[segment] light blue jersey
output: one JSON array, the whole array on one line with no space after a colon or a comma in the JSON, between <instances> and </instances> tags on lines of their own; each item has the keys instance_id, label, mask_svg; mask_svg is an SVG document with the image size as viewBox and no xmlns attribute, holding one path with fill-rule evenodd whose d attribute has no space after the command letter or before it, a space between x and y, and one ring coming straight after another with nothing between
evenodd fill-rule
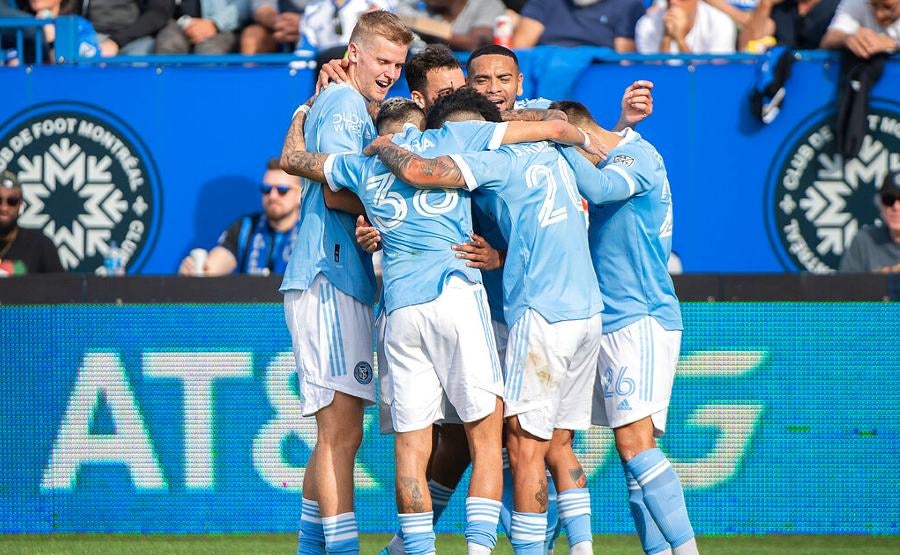
<instances>
[{"instance_id":1,"label":"light blue jersey","mask_svg":"<svg viewBox=\"0 0 900 555\"><path fill-rule=\"evenodd\" d=\"M573 149L561 149L574 168L580 193L590 202L589 214L590 218L589 237L592 258L604 299L603 333L619 330L645 316L652 316L667 330L683 330L680 307L666 263L671 252L673 223L670 186L662 157L652 145L631 129L625 129L623 140L609 152L607 160L596 168Z\"/></svg>"},{"instance_id":2,"label":"light blue jersey","mask_svg":"<svg viewBox=\"0 0 900 555\"><path fill-rule=\"evenodd\" d=\"M432 190L418 189L396 178L378 158L347 154L329 156L324 167L328 185L335 190L346 188L357 194L365 206L369 219L381 234L383 251L382 276L386 310L388 314L399 308L431 301L439 296L446 280L452 273L460 274L473 283L481 283L480 272L466 266L466 261L458 258L451 246L469 240L472 229L470 198L466 191L436 189ZM393 141L404 148L428 158L458 151L462 143L470 148L487 148L499 143L505 129L504 125L482 122L449 123L440 129L423 132L409 125L402 133L395 135Z\"/></svg>"},{"instance_id":3,"label":"light blue jersey","mask_svg":"<svg viewBox=\"0 0 900 555\"><path fill-rule=\"evenodd\" d=\"M299 234L288 263L280 290L307 290L320 272L339 290L370 306L375 302L375 278L370 255L361 249L355 239L355 219L353 215L328 209L325 205L320 184L304 179L302 187L301 223ZM367 111L364 97L349 85L337 84L328 87L320 94L309 113L304 128L307 150L311 152L333 153L338 152L360 152L375 136L375 128Z\"/></svg>"},{"instance_id":4,"label":"light blue jersey","mask_svg":"<svg viewBox=\"0 0 900 555\"><path fill-rule=\"evenodd\" d=\"M467 188L498 197L498 223L508 242L508 247L503 279L506 321L512 326L528 308L535 310L549 322L586 319L601 312L603 305L597 280L591 264L581 201L572 171L555 146L545 142L503 146L495 152L457 154L452 156L465 178Z\"/></svg>"},{"instance_id":5,"label":"light blue jersey","mask_svg":"<svg viewBox=\"0 0 900 555\"><path fill-rule=\"evenodd\" d=\"M514 109L548 109L552 102L551 100L541 97L533 99L521 99L514 102Z\"/></svg>"}]
</instances>

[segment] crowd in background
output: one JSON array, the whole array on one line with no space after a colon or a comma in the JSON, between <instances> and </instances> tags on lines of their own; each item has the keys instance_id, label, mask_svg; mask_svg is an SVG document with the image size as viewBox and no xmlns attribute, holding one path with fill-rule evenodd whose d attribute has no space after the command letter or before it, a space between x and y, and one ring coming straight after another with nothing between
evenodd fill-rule
<instances>
[{"instance_id":1,"label":"crowd in background","mask_svg":"<svg viewBox=\"0 0 900 555\"><path fill-rule=\"evenodd\" d=\"M62 15L80 15L86 23L79 35L82 55L202 54L300 52L325 60L341 56L358 16L375 8L396 12L417 34L419 44L440 42L457 51L469 51L496 40L515 49L540 45L608 47L618 52L728 54L741 51L758 52L778 43L796 49L847 48L863 59L880 52L894 52L900 42L900 0L624 0L15 0L17 7L0 7L2 16L29 15L49 19ZM45 27L47 45L53 47L55 33L52 24Z\"/></svg>"}]
</instances>

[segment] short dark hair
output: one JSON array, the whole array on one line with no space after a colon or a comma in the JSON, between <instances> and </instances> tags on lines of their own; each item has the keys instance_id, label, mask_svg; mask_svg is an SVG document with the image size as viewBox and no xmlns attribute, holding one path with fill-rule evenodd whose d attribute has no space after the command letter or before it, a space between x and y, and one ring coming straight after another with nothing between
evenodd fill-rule
<instances>
[{"instance_id":1,"label":"short dark hair","mask_svg":"<svg viewBox=\"0 0 900 555\"><path fill-rule=\"evenodd\" d=\"M500 45L488 44L474 50L468 59L466 68L468 73L471 73L472 62L479 57L489 55L500 55L512 58L518 69L519 61L514 51Z\"/></svg>"},{"instance_id":2,"label":"short dark hair","mask_svg":"<svg viewBox=\"0 0 900 555\"><path fill-rule=\"evenodd\" d=\"M440 44L431 44L420 52L409 58L404 67L406 81L410 91L416 91L423 93L426 86L428 71L444 68L449 69L461 68L459 61L447 46Z\"/></svg>"},{"instance_id":3,"label":"short dark hair","mask_svg":"<svg viewBox=\"0 0 900 555\"><path fill-rule=\"evenodd\" d=\"M499 110L488 98L469 87L463 87L439 98L428 112L426 127L430 129L440 128L452 113L464 112L480 113L486 121L497 122L503 121Z\"/></svg>"},{"instance_id":4,"label":"short dark hair","mask_svg":"<svg viewBox=\"0 0 900 555\"><path fill-rule=\"evenodd\" d=\"M267 171L276 170L281 170L280 158L270 158L267 162Z\"/></svg>"},{"instance_id":5,"label":"short dark hair","mask_svg":"<svg viewBox=\"0 0 900 555\"><path fill-rule=\"evenodd\" d=\"M589 110L584 104L574 101L558 101L550 104L548 109L561 111L565 113L569 122L576 126L583 125L587 123L596 123L596 122Z\"/></svg>"},{"instance_id":6,"label":"short dark hair","mask_svg":"<svg viewBox=\"0 0 900 555\"><path fill-rule=\"evenodd\" d=\"M401 97L394 97L385 101L380 107L375 119L375 126L380 133L383 126L390 123L401 122L410 122L412 118L417 116L423 119L425 118L425 114L421 107L412 100Z\"/></svg>"}]
</instances>

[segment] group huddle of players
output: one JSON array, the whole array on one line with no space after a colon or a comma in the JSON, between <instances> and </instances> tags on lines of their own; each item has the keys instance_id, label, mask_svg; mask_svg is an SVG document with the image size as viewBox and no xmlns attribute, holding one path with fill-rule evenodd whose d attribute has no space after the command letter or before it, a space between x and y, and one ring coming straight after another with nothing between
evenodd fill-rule
<instances>
[{"instance_id":1,"label":"group huddle of players","mask_svg":"<svg viewBox=\"0 0 900 555\"><path fill-rule=\"evenodd\" d=\"M697 553L679 479L653 439L663 433L681 340L682 316L666 266L672 238L672 199L663 159L632 127L652 112L651 84L641 80L626 89L617 130L606 131L579 102L516 101L523 83L514 52L495 45L474 51L467 62L467 79L458 62L446 48L431 47L405 61L412 34L394 15L376 10L362 16L352 34L347 59L322 68L327 87L295 111L282 152L282 169L304 178L301 228L281 287L301 383L304 416L316 417L318 436L304 479L298 553L358 553L357 519L353 510L353 462L362 438L362 408L376 401L371 344L377 334L382 430L394 433L399 531L384 552L422 554L435 552L434 524L470 462L472 471L466 503L465 535L469 554L490 553L501 521L517 554L545 554L562 529L574 554L592 553L591 506L585 475L572 449L573 432L597 424L613 428L637 531L646 553ZM404 65L412 99L392 99L380 105L373 121L367 108L383 100ZM376 283L368 251L383 249L380 315L375 320Z\"/></svg>"}]
</instances>

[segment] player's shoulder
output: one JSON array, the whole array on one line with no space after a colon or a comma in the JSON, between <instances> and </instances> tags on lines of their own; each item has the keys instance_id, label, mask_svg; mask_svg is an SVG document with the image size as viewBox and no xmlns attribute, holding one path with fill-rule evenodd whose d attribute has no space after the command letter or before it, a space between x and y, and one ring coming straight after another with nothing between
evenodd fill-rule
<instances>
[{"instance_id":1,"label":"player's shoulder","mask_svg":"<svg viewBox=\"0 0 900 555\"><path fill-rule=\"evenodd\" d=\"M332 106L336 105L349 106L357 106L365 110L365 99L356 89L349 85L344 83L336 83L330 85L321 92L319 94L314 105L325 106Z\"/></svg>"}]
</instances>

